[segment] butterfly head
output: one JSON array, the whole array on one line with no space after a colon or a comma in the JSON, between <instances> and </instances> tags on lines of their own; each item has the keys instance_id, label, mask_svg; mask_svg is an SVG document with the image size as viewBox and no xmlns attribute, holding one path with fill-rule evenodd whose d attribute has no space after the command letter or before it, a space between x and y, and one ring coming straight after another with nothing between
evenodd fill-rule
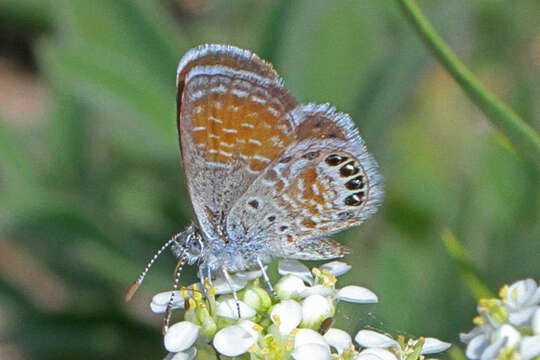
<instances>
[{"instance_id":1,"label":"butterfly head","mask_svg":"<svg viewBox=\"0 0 540 360\"><path fill-rule=\"evenodd\" d=\"M182 233L176 239L171 245L171 249L174 255L178 258L185 257L186 263L193 264L202 258L205 250L205 242L203 237L198 228L193 224L192 224Z\"/></svg>"}]
</instances>

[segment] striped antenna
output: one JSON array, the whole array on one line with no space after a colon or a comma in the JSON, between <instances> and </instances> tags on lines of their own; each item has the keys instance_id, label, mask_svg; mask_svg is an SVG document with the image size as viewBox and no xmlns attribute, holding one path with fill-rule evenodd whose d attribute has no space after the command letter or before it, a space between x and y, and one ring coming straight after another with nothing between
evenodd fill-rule
<instances>
[{"instance_id":1,"label":"striped antenna","mask_svg":"<svg viewBox=\"0 0 540 360\"><path fill-rule=\"evenodd\" d=\"M141 285L149 270L158 257L173 243L177 241L178 239L184 233L180 233L175 235L169 240L156 252L152 258L147 264L144 270L139 276L136 281L133 282L126 293L125 298L125 302L130 301L133 296Z\"/></svg>"}]
</instances>

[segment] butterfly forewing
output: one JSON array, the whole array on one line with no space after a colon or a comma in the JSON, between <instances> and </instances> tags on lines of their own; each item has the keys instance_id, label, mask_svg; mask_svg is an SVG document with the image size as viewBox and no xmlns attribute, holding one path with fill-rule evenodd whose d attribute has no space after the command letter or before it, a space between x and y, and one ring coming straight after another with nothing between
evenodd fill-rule
<instances>
[{"instance_id":1,"label":"butterfly forewing","mask_svg":"<svg viewBox=\"0 0 540 360\"><path fill-rule=\"evenodd\" d=\"M226 215L237 199L255 179L294 139L294 126L290 113L296 104L293 98L283 89L281 81L271 66L248 52L231 47L208 46L190 51L181 62L178 71L178 124L186 179L195 213L202 231L210 238L228 240L223 228Z\"/></svg>"}]
</instances>

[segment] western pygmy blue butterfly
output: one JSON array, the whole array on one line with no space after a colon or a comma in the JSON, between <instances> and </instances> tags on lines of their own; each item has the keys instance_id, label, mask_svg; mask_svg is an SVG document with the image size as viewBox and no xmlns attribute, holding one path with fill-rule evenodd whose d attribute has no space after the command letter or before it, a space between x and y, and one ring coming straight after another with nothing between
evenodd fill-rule
<instances>
[{"instance_id":1,"label":"western pygmy blue butterfly","mask_svg":"<svg viewBox=\"0 0 540 360\"><path fill-rule=\"evenodd\" d=\"M188 51L180 61L177 71L177 122L186 182L195 215L195 223L165 243L129 290L126 299L131 298L156 258L170 245L179 260L175 285L176 289L183 264L199 263L199 278L211 278L260 266L265 279L264 266L274 258L289 258L307 260L323 260L342 257L351 250L326 236L359 224L374 214L383 197L382 180L376 163L369 153L350 117L328 104L300 104L287 92L281 79L271 65L249 51L226 45L203 45Z\"/></svg>"}]
</instances>

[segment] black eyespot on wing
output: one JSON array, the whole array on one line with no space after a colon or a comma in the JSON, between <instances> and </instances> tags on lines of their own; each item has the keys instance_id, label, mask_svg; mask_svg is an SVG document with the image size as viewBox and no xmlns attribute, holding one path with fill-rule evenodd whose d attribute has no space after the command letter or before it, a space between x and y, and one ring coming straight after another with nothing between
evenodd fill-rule
<instances>
[{"instance_id":1,"label":"black eyespot on wing","mask_svg":"<svg viewBox=\"0 0 540 360\"><path fill-rule=\"evenodd\" d=\"M282 233L284 231L289 227L286 225L281 225L279 229Z\"/></svg>"},{"instance_id":2,"label":"black eyespot on wing","mask_svg":"<svg viewBox=\"0 0 540 360\"><path fill-rule=\"evenodd\" d=\"M268 221L272 222L275 221L276 217L277 216L271 215L267 217Z\"/></svg>"},{"instance_id":3,"label":"black eyespot on wing","mask_svg":"<svg viewBox=\"0 0 540 360\"><path fill-rule=\"evenodd\" d=\"M279 161L279 163L287 163L291 161L292 157L293 156L288 156L281 158Z\"/></svg>"},{"instance_id":4,"label":"black eyespot on wing","mask_svg":"<svg viewBox=\"0 0 540 360\"><path fill-rule=\"evenodd\" d=\"M255 209L258 209L259 205L259 202L258 201L254 199L254 200L249 201L248 204Z\"/></svg>"},{"instance_id":5,"label":"black eyespot on wing","mask_svg":"<svg viewBox=\"0 0 540 360\"><path fill-rule=\"evenodd\" d=\"M315 151L312 151L307 153L303 155L302 154L302 158L310 160L312 160L319 156L320 152L319 150Z\"/></svg>"},{"instance_id":6,"label":"black eyespot on wing","mask_svg":"<svg viewBox=\"0 0 540 360\"><path fill-rule=\"evenodd\" d=\"M340 168L340 174L345 177L348 177L356 174L360 171L358 167L355 166L354 161L351 161L347 163Z\"/></svg>"},{"instance_id":7,"label":"black eyespot on wing","mask_svg":"<svg viewBox=\"0 0 540 360\"><path fill-rule=\"evenodd\" d=\"M365 194L363 191L361 191L348 196L345 199L345 204L349 206L360 206L363 202L363 201Z\"/></svg>"},{"instance_id":8,"label":"black eyespot on wing","mask_svg":"<svg viewBox=\"0 0 540 360\"><path fill-rule=\"evenodd\" d=\"M348 159L347 157L335 154L331 154L325 160L328 165L332 166L336 166Z\"/></svg>"},{"instance_id":9,"label":"black eyespot on wing","mask_svg":"<svg viewBox=\"0 0 540 360\"><path fill-rule=\"evenodd\" d=\"M356 190L360 189L364 187L363 177L364 176L360 175L348 181L345 185L347 189L352 190Z\"/></svg>"}]
</instances>

